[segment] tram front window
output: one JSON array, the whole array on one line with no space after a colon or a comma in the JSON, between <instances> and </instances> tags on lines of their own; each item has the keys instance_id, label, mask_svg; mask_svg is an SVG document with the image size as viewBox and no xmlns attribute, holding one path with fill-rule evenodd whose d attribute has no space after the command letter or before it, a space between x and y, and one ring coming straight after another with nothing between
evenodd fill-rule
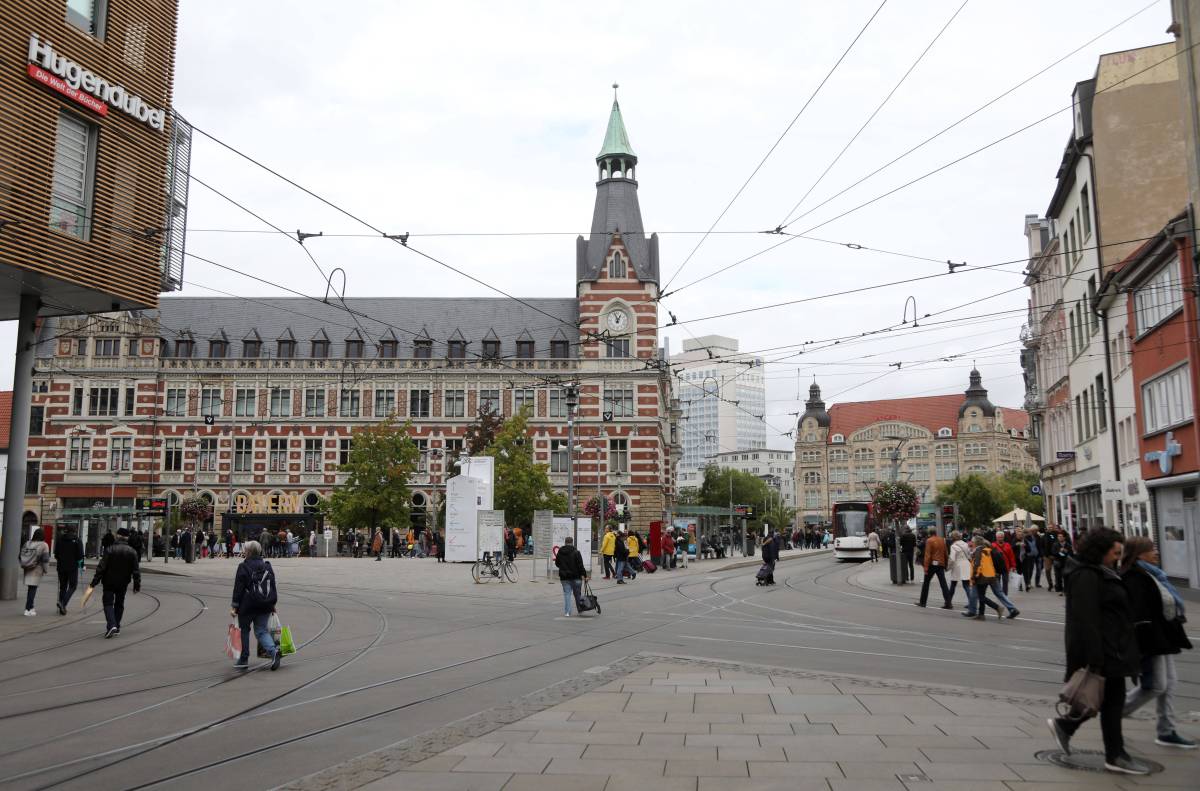
<instances>
[{"instance_id":1,"label":"tram front window","mask_svg":"<svg viewBox=\"0 0 1200 791\"><path fill-rule=\"evenodd\" d=\"M852 511L850 512L843 512L838 514L840 534L845 537L861 537L866 535L866 526L868 515L866 511L860 512Z\"/></svg>"}]
</instances>

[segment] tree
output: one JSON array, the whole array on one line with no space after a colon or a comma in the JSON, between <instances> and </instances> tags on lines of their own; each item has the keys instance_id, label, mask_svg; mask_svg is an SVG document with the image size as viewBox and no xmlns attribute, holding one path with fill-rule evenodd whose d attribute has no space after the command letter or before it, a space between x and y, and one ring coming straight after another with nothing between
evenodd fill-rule
<instances>
[{"instance_id":1,"label":"tree","mask_svg":"<svg viewBox=\"0 0 1200 791\"><path fill-rule=\"evenodd\" d=\"M743 504L757 506L760 512L771 496L770 490L765 482L753 474L731 469L724 469L711 465L705 468L703 482L700 489L700 501L702 505L715 507L726 508L730 505L732 486L732 501L734 505Z\"/></svg>"},{"instance_id":2,"label":"tree","mask_svg":"<svg viewBox=\"0 0 1200 791\"><path fill-rule=\"evenodd\" d=\"M551 510L564 514L567 510L566 498L555 490L549 479L547 465L533 463L532 445L527 436L529 408L523 408L521 412L504 422L495 435L494 440L482 453L495 458L495 480L494 501L496 508L504 510L507 525L527 528L532 525L534 510Z\"/></svg>"},{"instance_id":3,"label":"tree","mask_svg":"<svg viewBox=\"0 0 1200 791\"><path fill-rule=\"evenodd\" d=\"M1039 515L1044 515L1044 502L1042 496L1031 494L1031 487L1038 484L1040 479L1038 473L1016 470L1011 470L1003 474L988 476L987 483L1003 513L1015 506Z\"/></svg>"},{"instance_id":4,"label":"tree","mask_svg":"<svg viewBox=\"0 0 1200 791\"><path fill-rule=\"evenodd\" d=\"M994 493L983 476L973 474L957 479L939 491L936 502L940 505L957 503L959 507L959 520L961 524L955 527L968 530L990 526L991 521L1006 510L997 501Z\"/></svg>"},{"instance_id":5,"label":"tree","mask_svg":"<svg viewBox=\"0 0 1200 791\"><path fill-rule=\"evenodd\" d=\"M464 456L476 456L484 454L487 448L495 442L498 432L502 429L504 422L493 407L489 406L480 409L477 418L464 432ZM447 464L452 463L453 459L448 459Z\"/></svg>"},{"instance_id":6,"label":"tree","mask_svg":"<svg viewBox=\"0 0 1200 791\"><path fill-rule=\"evenodd\" d=\"M886 522L904 522L916 516L920 507L920 498L915 490L909 483L902 481L879 482L872 495L872 504L875 513Z\"/></svg>"},{"instance_id":7,"label":"tree","mask_svg":"<svg viewBox=\"0 0 1200 791\"><path fill-rule=\"evenodd\" d=\"M781 532L785 532L789 530L795 517L796 509L788 507L784 505L776 499L769 509L763 512L761 516L762 521L772 529Z\"/></svg>"},{"instance_id":8,"label":"tree","mask_svg":"<svg viewBox=\"0 0 1200 791\"><path fill-rule=\"evenodd\" d=\"M372 533L378 528L406 528L409 523L411 497L409 482L418 465L419 451L410 434L412 427L410 422L399 425L390 417L380 423L366 427L354 433L348 460L338 471L348 474L347 482L322 503L323 512L339 527L353 529L367 527Z\"/></svg>"}]
</instances>

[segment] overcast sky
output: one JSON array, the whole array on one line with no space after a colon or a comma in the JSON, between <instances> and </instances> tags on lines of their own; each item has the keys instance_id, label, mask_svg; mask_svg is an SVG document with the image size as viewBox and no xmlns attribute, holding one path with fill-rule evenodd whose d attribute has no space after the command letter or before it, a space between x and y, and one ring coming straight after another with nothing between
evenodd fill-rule
<instances>
[{"instance_id":1,"label":"overcast sky","mask_svg":"<svg viewBox=\"0 0 1200 791\"><path fill-rule=\"evenodd\" d=\"M174 105L193 124L389 232L414 234L411 244L487 282L525 298L574 296L575 234L588 232L594 199L595 166L616 81L637 167L646 230L659 231L664 284L686 258L878 6L879 0L673 3L439 3L182 0ZM662 331L676 352L689 333L735 336L744 350L765 349L898 326L910 294L922 315L998 295L909 328L854 342L768 352L768 445L786 447L798 396L816 375L829 402L962 391L974 359L996 404L1019 407L1023 399L1017 342L1027 298L1018 264L722 318L703 317L946 271L943 264L799 238L693 286L690 282L785 239L756 232L777 227L961 5L963 0L889 0L720 223L675 278L663 303L684 324ZM969 1L888 102L803 203L788 231L886 251L982 266L1024 257L1023 216L1045 211L1071 121L1065 111L969 159L832 222L825 221L1069 105L1074 83L1092 77L1099 54L1169 41L1170 3L1162 0L933 142L818 209L819 203L1143 8L1140 0ZM383 239L329 236L370 232L197 134L191 173L283 229L326 233L307 245L323 269L344 268L347 296L495 295L491 291ZM222 233L213 229L262 231L264 224L192 182L187 250L308 294L323 295L326 283L295 242L273 233ZM189 258L185 295L280 293L269 286ZM0 386L11 387L13 332L0 324ZM518 231L545 235L469 236ZM980 317L937 327L930 322Z\"/></svg>"}]
</instances>

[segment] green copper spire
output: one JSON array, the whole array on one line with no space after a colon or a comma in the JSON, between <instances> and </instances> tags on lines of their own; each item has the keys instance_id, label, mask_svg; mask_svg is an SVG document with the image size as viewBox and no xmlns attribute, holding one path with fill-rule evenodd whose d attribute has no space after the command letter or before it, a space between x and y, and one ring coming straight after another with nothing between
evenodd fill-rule
<instances>
[{"instance_id":1,"label":"green copper spire","mask_svg":"<svg viewBox=\"0 0 1200 791\"><path fill-rule=\"evenodd\" d=\"M636 163L636 155L632 149L623 121L616 95L618 84L614 83L614 99L602 148L597 158L599 160L612 156L621 157L632 163Z\"/></svg>"}]
</instances>

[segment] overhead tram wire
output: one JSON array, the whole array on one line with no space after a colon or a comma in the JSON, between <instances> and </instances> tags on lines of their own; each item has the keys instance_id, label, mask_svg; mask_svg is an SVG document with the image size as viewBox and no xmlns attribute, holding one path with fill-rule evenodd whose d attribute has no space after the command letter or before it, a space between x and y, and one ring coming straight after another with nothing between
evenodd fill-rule
<instances>
[{"instance_id":1,"label":"overhead tram wire","mask_svg":"<svg viewBox=\"0 0 1200 791\"><path fill-rule=\"evenodd\" d=\"M1062 113L1073 109L1073 104L1058 109L960 156L908 181L806 229L797 235L756 253L746 258L712 271L669 292L672 296L685 289L705 281L797 238L806 238L808 234L884 199L967 160L1051 119ZM1134 78L1182 55L1200 44L1197 42L1145 67L1110 85L1096 91L1096 95L1115 89ZM781 233L788 226L781 226L766 233Z\"/></svg>"},{"instance_id":2,"label":"overhead tram wire","mask_svg":"<svg viewBox=\"0 0 1200 791\"><path fill-rule=\"evenodd\" d=\"M778 227L782 229L790 216L798 209L842 158L847 151L883 109L920 63L966 6L969 0L964 0L915 59L891 89L847 142L809 187L788 213L783 222Z\"/></svg>"},{"instance_id":3,"label":"overhead tram wire","mask_svg":"<svg viewBox=\"0 0 1200 791\"><path fill-rule=\"evenodd\" d=\"M716 227L768 160L810 105L887 3L887 0L883 0L855 36L798 111L731 199L685 259L662 287L661 291L666 292L673 281L683 270Z\"/></svg>"},{"instance_id":4,"label":"overhead tram wire","mask_svg":"<svg viewBox=\"0 0 1200 791\"><path fill-rule=\"evenodd\" d=\"M193 130L225 149L253 164L339 213L410 251L471 281L571 328L577 332L581 331L579 326L552 314L483 280L409 244L409 235L390 234L335 203L291 179L201 128L193 126ZM583 333L598 340L603 340L597 333Z\"/></svg>"},{"instance_id":5,"label":"overhead tram wire","mask_svg":"<svg viewBox=\"0 0 1200 791\"><path fill-rule=\"evenodd\" d=\"M788 217L780 226L784 228L808 215L907 157L1034 80L1115 30L1121 27L1159 3L1159 0L1151 2L1024 79L917 144L806 211L793 219L790 211Z\"/></svg>"}]
</instances>

